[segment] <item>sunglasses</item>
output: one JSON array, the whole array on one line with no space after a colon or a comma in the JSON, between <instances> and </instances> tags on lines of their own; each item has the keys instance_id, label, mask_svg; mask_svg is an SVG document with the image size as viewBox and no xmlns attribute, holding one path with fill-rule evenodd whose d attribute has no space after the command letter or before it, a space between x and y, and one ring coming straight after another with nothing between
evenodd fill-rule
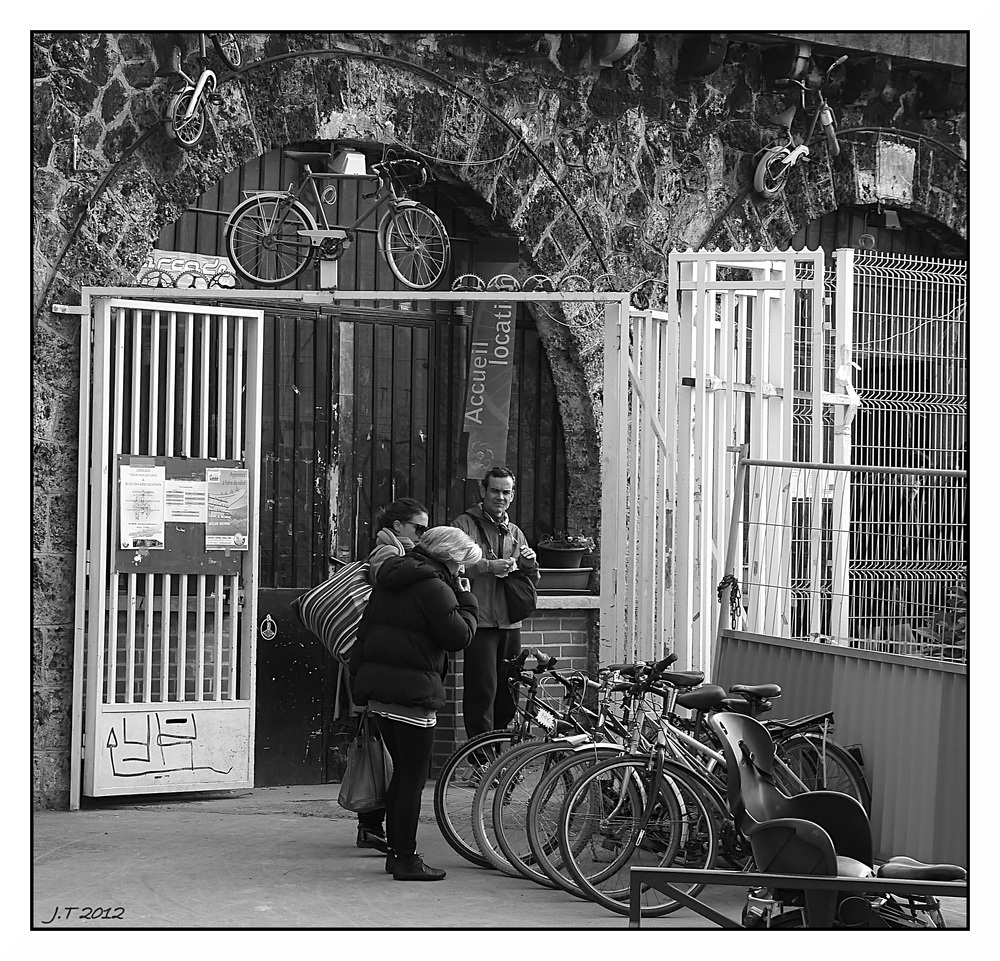
<instances>
[{"instance_id":1,"label":"sunglasses","mask_svg":"<svg viewBox=\"0 0 1000 961\"><path fill-rule=\"evenodd\" d=\"M421 537L425 534L428 528L424 525L421 525L410 522L407 522L413 527L416 534Z\"/></svg>"}]
</instances>

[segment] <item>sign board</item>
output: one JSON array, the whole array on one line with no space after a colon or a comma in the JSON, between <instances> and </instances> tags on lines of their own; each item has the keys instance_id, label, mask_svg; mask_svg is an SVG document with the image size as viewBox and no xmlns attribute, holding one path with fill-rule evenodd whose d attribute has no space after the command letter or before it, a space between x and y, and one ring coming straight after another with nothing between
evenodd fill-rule
<instances>
[{"instance_id":1,"label":"sign board","mask_svg":"<svg viewBox=\"0 0 1000 961\"><path fill-rule=\"evenodd\" d=\"M114 571L121 573L194 573L229 575L241 573L243 555L249 548L249 474L240 461L156 456L119 455L115 489Z\"/></svg>"}]
</instances>

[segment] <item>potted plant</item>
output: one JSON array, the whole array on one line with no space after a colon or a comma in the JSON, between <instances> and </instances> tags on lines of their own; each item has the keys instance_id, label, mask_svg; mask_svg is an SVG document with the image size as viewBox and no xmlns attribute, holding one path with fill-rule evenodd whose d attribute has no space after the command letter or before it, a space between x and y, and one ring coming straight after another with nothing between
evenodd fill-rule
<instances>
[{"instance_id":1,"label":"potted plant","mask_svg":"<svg viewBox=\"0 0 1000 961\"><path fill-rule=\"evenodd\" d=\"M537 545L537 551L540 568L577 568L581 566L583 556L595 550L595 540L590 536L573 534L558 532L543 534Z\"/></svg>"}]
</instances>

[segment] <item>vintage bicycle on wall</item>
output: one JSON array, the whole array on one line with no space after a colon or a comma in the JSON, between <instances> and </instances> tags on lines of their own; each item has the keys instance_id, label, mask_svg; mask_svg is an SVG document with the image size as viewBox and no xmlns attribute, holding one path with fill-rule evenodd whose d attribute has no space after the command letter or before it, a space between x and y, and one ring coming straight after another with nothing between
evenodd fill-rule
<instances>
[{"instance_id":1,"label":"vintage bicycle on wall","mask_svg":"<svg viewBox=\"0 0 1000 961\"><path fill-rule=\"evenodd\" d=\"M807 106L806 99L807 90L812 89L817 103L807 132L801 141L797 143L791 129L797 110L795 104L772 119L784 129L784 136L766 147L756 167L754 178L754 189L766 199L774 199L783 190L791 169L799 162L808 162L811 142L819 122L822 126L830 157L837 157L840 152L840 144L837 138L835 117L822 91L833 71L848 59L845 54L833 62L826 70L818 86L810 89L806 82L792 79L781 79L776 81L776 85L795 84L801 88L801 103L804 110Z\"/></svg>"},{"instance_id":2,"label":"vintage bicycle on wall","mask_svg":"<svg viewBox=\"0 0 1000 961\"><path fill-rule=\"evenodd\" d=\"M233 33L209 33L199 32L199 50L196 60L200 71L196 79L184 71L182 63L178 63L175 75L182 85L176 89L167 107L166 116L166 129L168 136L175 140L180 147L187 150L194 149L201 141L207 127L208 104L215 101L218 78L211 68L207 52L206 37L210 38L217 55L230 70L238 70L242 64L242 52L238 41Z\"/></svg>"},{"instance_id":3,"label":"vintage bicycle on wall","mask_svg":"<svg viewBox=\"0 0 1000 961\"><path fill-rule=\"evenodd\" d=\"M252 191L230 214L225 227L226 251L236 271L250 283L267 287L280 287L302 274L316 258L338 260L354 242L361 224L384 208L377 230L377 246L397 280L413 290L428 290L440 281L450 264L451 244L445 225L433 210L407 195L427 183L428 169L422 161L400 157L373 164L369 174L363 153L344 148L337 151L335 144L329 153L285 150L282 155L303 165L299 181L284 191ZM346 179L376 181L375 190L360 197L374 202L361 208L358 217L350 224L331 223L324 208L337 202L336 181ZM320 222L302 199L309 196ZM325 168L314 170L312 164Z\"/></svg>"}]
</instances>

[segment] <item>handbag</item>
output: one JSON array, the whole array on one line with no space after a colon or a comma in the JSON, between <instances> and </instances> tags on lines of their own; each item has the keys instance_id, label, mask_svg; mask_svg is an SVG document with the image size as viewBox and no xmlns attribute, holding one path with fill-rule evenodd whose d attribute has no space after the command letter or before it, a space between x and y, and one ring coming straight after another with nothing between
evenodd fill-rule
<instances>
[{"instance_id":1,"label":"handbag","mask_svg":"<svg viewBox=\"0 0 1000 961\"><path fill-rule=\"evenodd\" d=\"M533 578L516 568L507 575L499 579L503 587L509 617L512 623L521 621L535 610L537 605L537 593ZM478 518L467 511L466 512L473 520L486 547L496 560L496 555L493 551L488 538Z\"/></svg>"},{"instance_id":2,"label":"handbag","mask_svg":"<svg viewBox=\"0 0 1000 961\"><path fill-rule=\"evenodd\" d=\"M347 762L338 797L338 804L345 809L359 813L385 808L386 793L393 771L391 758L376 730L369 713L366 709L361 718L357 735L348 745Z\"/></svg>"},{"instance_id":3,"label":"handbag","mask_svg":"<svg viewBox=\"0 0 1000 961\"><path fill-rule=\"evenodd\" d=\"M350 653L357 638L358 627L372 589L368 579L370 565L366 560L347 564L338 570L326 581L306 591L292 602L291 607L300 622L315 635L329 652L339 663L349 666Z\"/></svg>"}]
</instances>

